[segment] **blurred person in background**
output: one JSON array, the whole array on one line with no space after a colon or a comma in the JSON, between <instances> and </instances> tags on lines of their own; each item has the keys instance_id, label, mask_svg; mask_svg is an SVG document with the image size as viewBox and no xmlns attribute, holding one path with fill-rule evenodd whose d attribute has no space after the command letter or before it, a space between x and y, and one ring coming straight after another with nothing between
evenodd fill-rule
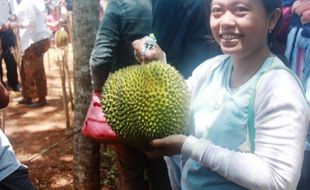
<instances>
[{"instance_id":1,"label":"blurred person in background","mask_svg":"<svg viewBox=\"0 0 310 190\"><path fill-rule=\"evenodd\" d=\"M21 72L22 98L16 101L21 104L26 104L33 108L42 106L46 105L47 101L46 97L47 95L47 89L46 76L44 66L44 54L50 46L50 33L47 28L45 17L45 4L43 0L17 0L18 4L14 13L15 17L16 17L15 21L10 22L6 23L6 27L11 28L19 28L19 34L21 42L21 49L22 57ZM39 99L35 102L33 102L34 99Z\"/></svg>"},{"instance_id":2,"label":"blurred person in background","mask_svg":"<svg viewBox=\"0 0 310 190\"><path fill-rule=\"evenodd\" d=\"M310 105L310 0L296 0L292 7L293 17L290 27L290 31L288 37L286 48L286 56L290 63L290 67L299 78L300 79L305 90L307 100ZM301 177L299 183L297 187L298 190L308 190L310 187L310 128L308 128L305 152L302 170Z\"/></svg>"},{"instance_id":3,"label":"blurred person in background","mask_svg":"<svg viewBox=\"0 0 310 190\"><path fill-rule=\"evenodd\" d=\"M2 48L2 52L0 52L0 77L2 83L5 84L3 81L3 76L2 59L4 59L6 66L8 87L14 91L20 91L20 86L18 80L17 64L14 55L14 53L16 45L16 37L12 29L7 27L6 28L5 22L6 23L12 19L14 8L14 4L12 0L0 0L0 45Z\"/></svg>"}]
</instances>

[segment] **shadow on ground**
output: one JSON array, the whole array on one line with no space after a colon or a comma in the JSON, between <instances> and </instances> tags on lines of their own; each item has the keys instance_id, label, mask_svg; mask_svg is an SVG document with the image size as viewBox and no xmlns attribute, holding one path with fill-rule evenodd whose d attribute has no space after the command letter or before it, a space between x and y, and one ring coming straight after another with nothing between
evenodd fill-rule
<instances>
[{"instance_id":1,"label":"shadow on ground","mask_svg":"<svg viewBox=\"0 0 310 190\"><path fill-rule=\"evenodd\" d=\"M42 189L43 190L49 189L54 190L63 190L72 189L73 176L72 175L72 163L73 159L72 152L72 138L68 137L68 139L55 147L51 149L48 149L51 145L56 143L61 140L66 139L65 131L63 128L58 130L53 130L38 132L29 132L25 131L17 133L11 134L10 139L21 162L29 167L30 176L34 184L38 190Z\"/></svg>"}]
</instances>

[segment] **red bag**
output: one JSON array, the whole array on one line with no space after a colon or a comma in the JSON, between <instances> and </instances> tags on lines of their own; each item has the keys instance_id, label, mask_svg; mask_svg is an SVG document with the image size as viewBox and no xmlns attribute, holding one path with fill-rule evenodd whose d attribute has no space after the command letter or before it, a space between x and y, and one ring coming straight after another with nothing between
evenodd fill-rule
<instances>
[{"instance_id":1,"label":"red bag","mask_svg":"<svg viewBox=\"0 0 310 190\"><path fill-rule=\"evenodd\" d=\"M81 131L83 135L92 139L96 141L105 143L114 144L118 144L123 141L121 141L121 140L112 129L107 122L103 112L102 109L101 103L99 97L99 95L94 93L92 96L92 99L89 107L87 113L84 123L84 125Z\"/></svg>"}]
</instances>

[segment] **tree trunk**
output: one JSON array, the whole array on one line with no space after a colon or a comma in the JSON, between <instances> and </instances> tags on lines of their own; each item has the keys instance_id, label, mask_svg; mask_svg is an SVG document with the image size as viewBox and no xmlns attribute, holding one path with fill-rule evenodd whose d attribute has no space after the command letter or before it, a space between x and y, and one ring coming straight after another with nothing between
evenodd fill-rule
<instances>
[{"instance_id":1,"label":"tree trunk","mask_svg":"<svg viewBox=\"0 0 310 190\"><path fill-rule=\"evenodd\" d=\"M77 130L81 128L90 102L91 88L89 65L89 57L94 44L96 34L99 22L99 14L98 10L99 2L91 0L74 0L73 7L73 47L74 69L75 107L74 118L74 129ZM100 149L99 144L95 143L79 134L74 136L73 143L73 150L74 154L73 169L74 183L73 188L76 190L100 190Z\"/></svg>"}]
</instances>

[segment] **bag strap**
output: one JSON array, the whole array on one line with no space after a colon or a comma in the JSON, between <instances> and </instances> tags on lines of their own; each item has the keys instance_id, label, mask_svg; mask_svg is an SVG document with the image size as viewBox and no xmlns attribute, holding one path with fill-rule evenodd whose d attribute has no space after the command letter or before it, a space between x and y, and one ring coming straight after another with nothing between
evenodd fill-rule
<instances>
[{"instance_id":1,"label":"bag strap","mask_svg":"<svg viewBox=\"0 0 310 190\"><path fill-rule=\"evenodd\" d=\"M303 92L303 94L305 98L306 99L303 86L298 78L293 72L292 70L283 65L275 65L277 66L272 66L272 67L264 71L260 72L260 73L257 79L250 97L249 105L248 110L248 130L249 134L250 146L251 152L253 152L254 154L255 148L255 126L254 128L255 122L255 118L254 105L256 94L256 90L257 84L258 84L261 77L266 73L273 70L277 70L282 69L287 71L295 78Z\"/></svg>"},{"instance_id":2,"label":"bag strap","mask_svg":"<svg viewBox=\"0 0 310 190\"><path fill-rule=\"evenodd\" d=\"M256 84L254 89L253 87L253 91L250 97L250 99L248 111L248 130L250 142L250 149L254 154L255 148L255 141L254 143L255 137L255 130L254 126L255 122L254 103L256 94Z\"/></svg>"}]
</instances>

